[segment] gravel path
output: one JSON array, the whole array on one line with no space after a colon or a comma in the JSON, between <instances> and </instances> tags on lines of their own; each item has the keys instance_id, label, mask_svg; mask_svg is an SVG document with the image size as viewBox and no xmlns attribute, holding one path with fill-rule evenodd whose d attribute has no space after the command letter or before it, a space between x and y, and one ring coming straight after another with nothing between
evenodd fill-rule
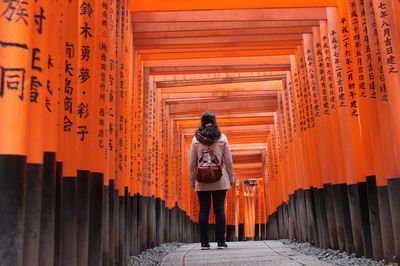
<instances>
[{"instance_id":1,"label":"gravel path","mask_svg":"<svg viewBox=\"0 0 400 266\"><path fill-rule=\"evenodd\" d=\"M355 254L350 254L336 250L328 249L323 249L315 247L308 243L290 242L292 241L286 240L280 240L283 244L287 245L291 248L303 254L311 256L330 263L334 265L352 265L356 266L360 265L368 265L379 266L388 265L381 261L380 262L362 257L362 258L355 257Z\"/></svg>"},{"instance_id":2,"label":"gravel path","mask_svg":"<svg viewBox=\"0 0 400 266\"><path fill-rule=\"evenodd\" d=\"M130 257L128 266L148 266L161 265L162 260L167 254L184 245L184 243L174 242L172 243L164 243L159 246L155 247L156 248L149 249L139 254L140 255Z\"/></svg>"}]
</instances>

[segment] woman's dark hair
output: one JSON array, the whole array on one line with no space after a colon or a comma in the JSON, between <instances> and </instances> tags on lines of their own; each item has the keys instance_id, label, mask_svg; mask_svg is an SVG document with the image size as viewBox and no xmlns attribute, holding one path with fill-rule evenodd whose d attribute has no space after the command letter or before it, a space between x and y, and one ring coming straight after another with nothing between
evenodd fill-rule
<instances>
[{"instance_id":1,"label":"woman's dark hair","mask_svg":"<svg viewBox=\"0 0 400 266\"><path fill-rule=\"evenodd\" d=\"M196 139L203 144L208 145L210 145L214 143L220 138L221 134L216 122L216 117L214 113L209 111L204 113L203 113L201 117L201 126L196 132Z\"/></svg>"}]
</instances>

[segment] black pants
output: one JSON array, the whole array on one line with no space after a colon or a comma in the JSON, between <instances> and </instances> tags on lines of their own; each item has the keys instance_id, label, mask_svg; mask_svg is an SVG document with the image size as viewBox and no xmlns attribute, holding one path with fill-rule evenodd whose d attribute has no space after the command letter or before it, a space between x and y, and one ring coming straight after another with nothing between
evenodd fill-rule
<instances>
[{"instance_id":1,"label":"black pants","mask_svg":"<svg viewBox=\"0 0 400 266\"><path fill-rule=\"evenodd\" d=\"M202 243L209 243L208 232L208 227L209 215L211 204L211 197L212 195L214 212L216 219L216 238L217 242L225 242L225 229L226 221L224 209L225 195L226 197L226 190L219 190L217 191L198 191L198 196L200 204L199 222L200 226L200 234Z\"/></svg>"}]
</instances>

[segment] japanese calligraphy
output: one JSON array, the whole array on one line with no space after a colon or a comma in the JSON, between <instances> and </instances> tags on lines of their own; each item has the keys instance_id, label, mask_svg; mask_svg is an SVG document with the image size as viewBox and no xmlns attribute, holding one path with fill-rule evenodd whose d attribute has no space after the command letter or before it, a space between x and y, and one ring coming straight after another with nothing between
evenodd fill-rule
<instances>
[{"instance_id":1,"label":"japanese calligraphy","mask_svg":"<svg viewBox=\"0 0 400 266\"><path fill-rule=\"evenodd\" d=\"M78 106L78 116L81 118L86 118L90 115L89 114L88 104L82 103L81 102Z\"/></svg>"},{"instance_id":2,"label":"japanese calligraphy","mask_svg":"<svg viewBox=\"0 0 400 266\"><path fill-rule=\"evenodd\" d=\"M28 2L27 1L15 0L2 0L2 2L6 4L6 7L0 15L0 18L4 17L10 22L16 22L23 21L27 26L28 24L27 20L28 16L27 10L28 6Z\"/></svg>"},{"instance_id":3,"label":"japanese calligraphy","mask_svg":"<svg viewBox=\"0 0 400 266\"><path fill-rule=\"evenodd\" d=\"M81 68L80 71L79 78L81 83L83 83L87 81L90 77L90 70L87 68Z\"/></svg>"},{"instance_id":4,"label":"japanese calligraphy","mask_svg":"<svg viewBox=\"0 0 400 266\"><path fill-rule=\"evenodd\" d=\"M0 97L3 97L5 93L5 90L18 91L20 91L20 94L18 96L21 101L24 99L24 93L25 75L26 71L22 68L5 68L1 66L0 67Z\"/></svg>"},{"instance_id":5,"label":"japanese calligraphy","mask_svg":"<svg viewBox=\"0 0 400 266\"><path fill-rule=\"evenodd\" d=\"M71 128L73 124L70 119L69 119L67 115L65 115L64 118L64 132L71 132Z\"/></svg>"},{"instance_id":6,"label":"japanese calligraphy","mask_svg":"<svg viewBox=\"0 0 400 266\"><path fill-rule=\"evenodd\" d=\"M74 50L74 45L71 43L66 42L66 46L65 53L68 59L69 58L73 58L74 56L75 51Z\"/></svg>"},{"instance_id":7,"label":"japanese calligraphy","mask_svg":"<svg viewBox=\"0 0 400 266\"><path fill-rule=\"evenodd\" d=\"M349 92L350 99L348 100L352 103L350 104L351 110L351 115L355 117L359 117L358 108L358 96L356 90L356 85L354 77L354 70L352 66L352 53L351 49L350 36L348 26L348 21L344 16L341 20L341 24L342 42L344 49L345 70L346 72L348 84Z\"/></svg>"},{"instance_id":8,"label":"japanese calligraphy","mask_svg":"<svg viewBox=\"0 0 400 266\"><path fill-rule=\"evenodd\" d=\"M382 2L380 2L378 8L380 11L380 17L382 20L380 27L383 29L385 41L384 39L384 47L382 47L382 49L385 53L386 57L386 62L388 67L387 71L391 74L398 73L398 69L396 68L397 60L396 56L393 54L392 37L393 34L391 26L387 21L389 21L387 19L389 15L388 10L386 3Z\"/></svg>"},{"instance_id":9,"label":"japanese calligraphy","mask_svg":"<svg viewBox=\"0 0 400 266\"><path fill-rule=\"evenodd\" d=\"M77 134L80 135L80 141L82 141L83 142L85 138L85 135L89 133L87 129L87 126L78 126L79 132L78 130Z\"/></svg>"},{"instance_id":10,"label":"japanese calligraphy","mask_svg":"<svg viewBox=\"0 0 400 266\"><path fill-rule=\"evenodd\" d=\"M93 12L93 10L91 4L86 2L83 2L81 6L80 7L80 11L81 9L80 15L86 15L90 17Z\"/></svg>"},{"instance_id":11,"label":"japanese calligraphy","mask_svg":"<svg viewBox=\"0 0 400 266\"><path fill-rule=\"evenodd\" d=\"M32 76L31 79L30 97L30 102L33 103L38 103L39 92L39 88L43 87L42 86L42 83L40 82L36 76Z\"/></svg>"},{"instance_id":12,"label":"japanese calligraphy","mask_svg":"<svg viewBox=\"0 0 400 266\"><path fill-rule=\"evenodd\" d=\"M81 60L83 60L87 62L89 61L90 55L90 47L88 45L84 45L82 46L81 47Z\"/></svg>"},{"instance_id":13,"label":"japanese calligraphy","mask_svg":"<svg viewBox=\"0 0 400 266\"><path fill-rule=\"evenodd\" d=\"M35 14L34 16L34 20L37 27L37 29L36 29L39 34L42 34L43 28L43 20L47 19L46 18L44 15L44 10L41 6L40 8L40 10L39 14Z\"/></svg>"},{"instance_id":14,"label":"japanese calligraphy","mask_svg":"<svg viewBox=\"0 0 400 266\"><path fill-rule=\"evenodd\" d=\"M89 27L89 26L87 22L84 22L84 26L82 26L79 28L83 31L80 32L80 35L83 35L85 39L90 38L88 37L92 37L92 33L91 35L90 30L93 28Z\"/></svg>"}]
</instances>

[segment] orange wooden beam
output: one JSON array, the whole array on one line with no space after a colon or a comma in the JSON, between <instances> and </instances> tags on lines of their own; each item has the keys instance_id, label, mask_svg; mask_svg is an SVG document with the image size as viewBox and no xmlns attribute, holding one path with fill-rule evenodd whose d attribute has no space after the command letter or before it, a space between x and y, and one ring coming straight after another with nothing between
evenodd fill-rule
<instances>
[{"instance_id":1,"label":"orange wooden beam","mask_svg":"<svg viewBox=\"0 0 400 266\"><path fill-rule=\"evenodd\" d=\"M136 45L144 46L167 45L174 45L205 44L226 43L230 44L232 43L255 42L285 41L302 40L302 32L298 33L285 34L265 35L248 35L218 36L195 37L173 38L168 38L146 39L138 39L134 41Z\"/></svg>"},{"instance_id":2,"label":"orange wooden beam","mask_svg":"<svg viewBox=\"0 0 400 266\"><path fill-rule=\"evenodd\" d=\"M134 23L141 22L175 22L202 21L212 23L215 21L259 21L266 20L270 21L291 20L327 20L326 9L322 7L320 8L290 8L268 9L255 9L233 10L202 10L198 11L190 10L156 12L134 12L132 15L132 19Z\"/></svg>"},{"instance_id":3,"label":"orange wooden beam","mask_svg":"<svg viewBox=\"0 0 400 266\"><path fill-rule=\"evenodd\" d=\"M305 1L291 0L250 0L246 1L238 0L223 1L207 0L198 1L176 0L165 1L159 0L136 0L134 1L130 1L130 8L131 12L156 11L186 10L199 10L222 9L239 9L244 8L249 9L270 8L309 7L316 7L337 6L337 0L309 0Z\"/></svg>"},{"instance_id":4,"label":"orange wooden beam","mask_svg":"<svg viewBox=\"0 0 400 266\"><path fill-rule=\"evenodd\" d=\"M291 67L275 67L277 68L272 68L264 69L260 68L248 69L239 69L233 70L235 69L215 70L202 70L182 71L168 71L164 72L158 71L150 72L151 75L167 75L188 74L196 74L217 73L225 73L246 72L252 72L281 71L289 71Z\"/></svg>"},{"instance_id":5,"label":"orange wooden beam","mask_svg":"<svg viewBox=\"0 0 400 266\"><path fill-rule=\"evenodd\" d=\"M180 87L168 88L162 88L161 91L163 93L183 93L202 92L206 91L211 92L223 92L246 91L263 91L265 90L278 91L282 90L282 82L279 80L275 81L251 82L242 83L238 82L239 83L221 84L214 85L196 86L190 86L190 88L184 86Z\"/></svg>"},{"instance_id":6,"label":"orange wooden beam","mask_svg":"<svg viewBox=\"0 0 400 266\"><path fill-rule=\"evenodd\" d=\"M270 108L260 107L252 107L252 108L232 109L226 109L222 110L216 109L212 111L219 117L226 114L228 115L235 114L251 113L251 115L260 113L261 112L271 112ZM195 116L196 119L199 119L201 115L204 111L200 111L195 110L191 111L183 112L178 112L174 114L169 114L170 118L177 117L183 117L188 116L190 117Z\"/></svg>"},{"instance_id":7,"label":"orange wooden beam","mask_svg":"<svg viewBox=\"0 0 400 266\"><path fill-rule=\"evenodd\" d=\"M272 123L274 118L272 117L244 117L238 118L232 117L234 118L219 118L218 121L219 126L235 126L244 125L242 124L248 125L263 124ZM187 126L192 127L198 127L200 121L196 120L182 120L180 121L176 121L177 125L183 127Z\"/></svg>"},{"instance_id":8,"label":"orange wooden beam","mask_svg":"<svg viewBox=\"0 0 400 266\"><path fill-rule=\"evenodd\" d=\"M271 64L290 64L290 57L287 55L277 55L275 56L257 56L241 57L239 58L235 57L213 58L212 59L208 58L185 59L163 60L152 60L144 61L144 67L154 67L177 66L199 66L203 65L210 66L235 65L242 64L258 64L262 65Z\"/></svg>"},{"instance_id":9,"label":"orange wooden beam","mask_svg":"<svg viewBox=\"0 0 400 266\"><path fill-rule=\"evenodd\" d=\"M205 43L183 44L157 45L139 45L135 42L135 48L139 51L146 49L171 49L194 48L223 48L228 46L231 47L240 47L269 46L276 45L274 46L285 45L301 45L302 39L296 40L283 40L285 41L280 40L262 41L252 42L248 40L243 42L229 43Z\"/></svg>"},{"instance_id":10,"label":"orange wooden beam","mask_svg":"<svg viewBox=\"0 0 400 266\"><path fill-rule=\"evenodd\" d=\"M154 32L134 33L133 35L134 39L141 39L164 38L171 38L194 37L222 36L248 35L262 35L279 34L283 34L300 33L298 32L307 33L312 33L312 27L278 27L276 28L270 27L268 28L247 28L237 29L215 30L203 30L181 31L160 31Z\"/></svg>"},{"instance_id":11,"label":"orange wooden beam","mask_svg":"<svg viewBox=\"0 0 400 266\"><path fill-rule=\"evenodd\" d=\"M206 22L197 21L183 22L166 22L162 23L154 22L137 22L133 24L134 33L148 32L174 31L172 32L186 31L219 30L246 29L257 28L297 27L302 27L319 26L319 20L286 20L284 21L216 21L212 23Z\"/></svg>"},{"instance_id":12,"label":"orange wooden beam","mask_svg":"<svg viewBox=\"0 0 400 266\"><path fill-rule=\"evenodd\" d=\"M296 49L282 49L278 50L261 50L251 51L253 50L245 51L221 51L199 52L186 52L172 53L150 54L143 54L143 60L157 60L180 59L203 58L208 58L231 57L236 57L259 56L283 55L295 54Z\"/></svg>"},{"instance_id":13,"label":"orange wooden beam","mask_svg":"<svg viewBox=\"0 0 400 266\"><path fill-rule=\"evenodd\" d=\"M226 93L212 92L204 91L203 93L199 92L189 93L185 93L184 97L182 97L182 95L178 93L174 93L164 94L160 95L162 99L188 99L202 97L209 97L211 98L224 96L228 97L241 96L270 96L275 95L275 91L271 91L266 90L262 91L250 91L240 92L242 91L234 92L224 92ZM198 119L198 117L195 118Z\"/></svg>"},{"instance_id":14,"label":"orange wooden beam","mask_svg":"<svg viewBox=\"0 0 400 266\"><path fill-rule=\"evenodd\" d=\"M212 52L235 51L257 51L270 50L279 49L277 50L286 49L296 49L298 45L294 45L288 44L290 45L281 44L281 45L259 46L249 46L241 47L233 46L235 47L230 46L220 47L209 47L187 48L179 48L169 49L165 48L143 49L138 51L139 54L148 54L171 53L194 52Z\"/></svg>"}]
</instances>

